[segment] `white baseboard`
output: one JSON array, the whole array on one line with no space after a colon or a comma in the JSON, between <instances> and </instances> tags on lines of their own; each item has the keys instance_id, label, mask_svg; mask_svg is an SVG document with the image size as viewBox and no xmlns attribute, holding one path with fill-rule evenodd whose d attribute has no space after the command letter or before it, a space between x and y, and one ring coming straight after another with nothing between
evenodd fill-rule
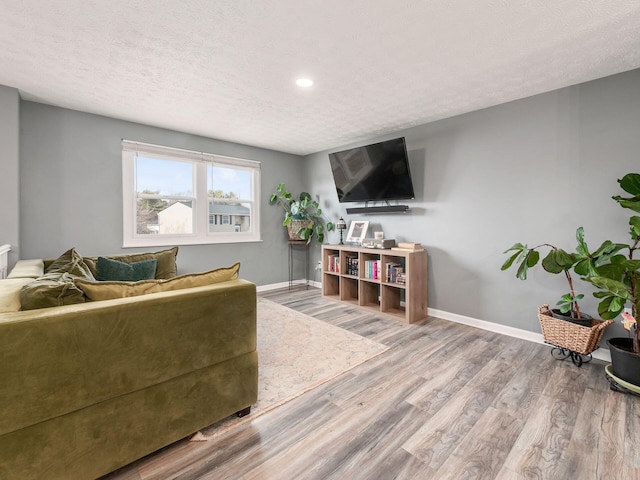
<instances>
[{"instance_id":1,"label":"white baseboard","mask_svg":"<svg viewBox=\"0 0 640 480\"><path fill-rule=\"evenodd\" d=\"M289 287L289 282L279 282L279 283L257 286L257 292L264 292L273 290L284 289ZM297 280L292 280L291 285L296 287L300 286L304 286L306 284L306 280L302 279ZM309 280L308 285L312 287L321 288L322 284L319 282Z\"/></svg>"},{"instance_id":2,"label":"white baseboard","mask_svg":"<svg viewBox=\"0 0 640 480\"><path fill-rule=\"evenodd\" d=\"M428 308L428 315L454 322L501 334L541 344L545 344L543 335L542 334L503 325L487 321L430 308ZM606 362L611 362L610 353L608 349L600 348L592 353L593 357Z\"/></svg>"},{"instance_id":3,"label":"white baseboard","mask_svg":"<svg viewBox=\"0 0 640 480\"><path fill-rule=\"evenodd\" d=\"M428 308L428 315L450 321L513 337L540 344L545 344L543 335L539 333L529 331L474 318L448 312L432 308ZM280 283L258 286L257 291L262 292L279 289L288 288L290 282L280 282ZM604 348L600 348L592 353L593 357L606 362L611 362L610 351ZM305 280L301 279L292 281L292 285L297 287L305 284ZM321 288L322 283L310 280L308 285L314 287Z\"/></svg>"}]
</instances>

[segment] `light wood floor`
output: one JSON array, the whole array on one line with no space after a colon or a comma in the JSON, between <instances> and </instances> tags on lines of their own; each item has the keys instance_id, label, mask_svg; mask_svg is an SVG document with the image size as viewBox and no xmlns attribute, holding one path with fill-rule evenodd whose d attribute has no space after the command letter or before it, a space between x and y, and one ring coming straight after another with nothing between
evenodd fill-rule
<instances>
[{"instance_id":1,"label":"light wood floor","mask_svg":"<svg viewBox=\"0 0 640 480\"><path fill-rule=\"evenodd\" d=\"M430 317L418 324L406 325L395 320L323 299L318 288L262 293L266 298L392 347L385 353L214 441L199 443L181 441L106 477L110 480L187 479L297 480L302 479L517 479L640 479L640 397L611 391L603 373L604 363L596 360L577 369L570 361L553 360L547 347Z\"/></svg>"}]
</instances>

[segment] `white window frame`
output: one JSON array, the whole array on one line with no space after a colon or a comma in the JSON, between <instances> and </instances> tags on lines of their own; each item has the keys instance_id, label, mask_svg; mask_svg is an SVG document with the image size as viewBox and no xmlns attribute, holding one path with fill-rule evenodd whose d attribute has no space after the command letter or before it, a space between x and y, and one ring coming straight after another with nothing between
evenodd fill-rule
<instances>
[{"instance_id":1,"label":"white window frame","mask_svg":"<svg viewBox=\"0 0 640 480\"><path fill-rule=\"evenodd\" d=\"M182 245L255 242L261 241L260 224L260 162L256 161L187 150L127 140L122 140L123 221L123 248L132 247L148 247ZM138 234L136 227L136 213L137 197L135 185L135 160L138 155L153 158L192 163L194 173L194 217L192 234ZM242 199L242 203L249 203L251 212L250 230L246 232L209 232L209 201L207 185L207 167L210 165L246 170L251 172L251 199Z\"/></svg>"}]
</instances>

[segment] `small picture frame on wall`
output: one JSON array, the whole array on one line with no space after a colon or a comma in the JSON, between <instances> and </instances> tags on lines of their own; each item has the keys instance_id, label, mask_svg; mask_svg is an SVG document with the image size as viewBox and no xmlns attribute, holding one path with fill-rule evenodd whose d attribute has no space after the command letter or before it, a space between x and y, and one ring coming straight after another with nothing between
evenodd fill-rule
<instances>
[{"instance_id":1,"label":"small picture frame on wall","mask_svg":"<svg viewBox=\"0 0 640 480\"><path fill-rule=\"evenodd\" d=\"M349 228L346 239L347 242L351 242L361 244L364 239L365 238L369 223L369 221L352 221Z\"/></svg>"}]
</instances>

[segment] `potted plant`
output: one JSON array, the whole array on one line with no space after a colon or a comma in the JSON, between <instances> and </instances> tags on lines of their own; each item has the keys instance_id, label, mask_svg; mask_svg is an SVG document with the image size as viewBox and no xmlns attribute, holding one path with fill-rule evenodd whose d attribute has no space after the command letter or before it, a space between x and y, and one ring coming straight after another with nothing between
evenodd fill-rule
<instances>
[{"instance_id":1,"label":"potted plant","mask_svg":"<svg viewBox=\"0 0 640 480\"><path fill-rule=\"evenodd\" d=\"M631 244L619 244L619 251L625 251L626 255L620 253L610 257L608 263L600 267L597 274L585 279L600 289L593 295L600 299L598 308L599 315L604 319L613 319L622 313L624 325L626 329L633 333L633 338L612 338L607 341L610 348L614 375L636 386L640 386L640 344L638 337L640 332L637 321L640 308L640 294L639 290L640 268L640 259L634 259L634 255L640 248L640 216L633 215L629 220ZM616 196L612 197L620 206L640 213L640 174L628 174L617 181L623 190L632 196L630 197ZM631 307L631 314L622 312L628 303Z\"/></svg>"},{"instance_id":2,"label":"potted plant","mask_svg":"<svg viewBox=\"0 0 640 480\"><path fill-rule=\"evenodd\" d=\"M516 277L526 281L528 269L537 265L540 260L540 249L549 248L549 252L542 260L541 264L544 270L553 274L564 273L569 287L569 292L562 295L556 304L559 308L550 310L554 317L584 325L590 325L592 321L591 316L581 312L578 301L584 298L584 294L576 294L571 271L583 276L598 275L599 264L607 261L620 248L610 241L605 241L595 253L590 252L584 238L584 229L580 226L576 232L577 247L575 253L569 253L562 249L546 243L530 248L525 244L517 243L503 253L513 252L500 269L504 271L513 265L517 265Z\"/></svg>"},{"instance_id":3,"label":"potted plant","mask_svg":"<svg viewBox=\"0 0 640 480\"><path fill-rule=\"evenodd\" d=\"M325 229L331 232L334 228L333 222L326 222L326 227L318 201L314 200L309 193L303 192L297 197L289 192L286 188L284 183L280 183L277 187L276 192L271 195L269 201L270 205L279 205L284 211L284 220L282 225L287 227L290 239L293 240L306 240L308 244L315 235L317 243L323 243L325 234Z\"/></svg>"}]
</instances>

